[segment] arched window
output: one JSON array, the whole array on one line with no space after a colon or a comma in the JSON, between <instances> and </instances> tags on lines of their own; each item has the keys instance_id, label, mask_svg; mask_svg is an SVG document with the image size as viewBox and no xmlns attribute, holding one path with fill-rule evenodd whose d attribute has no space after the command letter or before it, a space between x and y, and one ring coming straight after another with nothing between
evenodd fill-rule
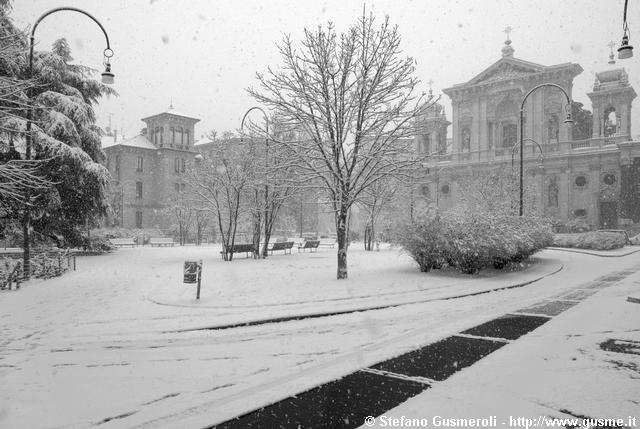
<instances>
[{"instance_id":1,"label":"arched window","mask_svg":"<svg viewBox=\"0 0 640 429\"><path fill-rule=\"evenodd\" d=\"M155 128L154 137L154 144L158 144L159 137L158 137L160 133L160 128L158 127Z\"/></svg>"},{"instance_id":2,"label":"arched window","mask_svg":"<svg viewBox=\"0 0 640 429\"><path fill-rule=\"evenodd\" d=\"M615 107L611 106L604 110L604 126L603 133L604 137L615 135L617 132L618 124Z\"/></svg>"},{"instance_id":3,"label":"arched window","mask_svg":"<svg viewBox=\"0 0 640 429\"><path fill-rule=\"evenodd\" d=\"M426 154L428 154L431 150L431 136L430 134L426 134L424 137L422 152Z\"/></svg>"},{"instance_id":4,"label":"arched window","mask_svg":"<svg viewBox=\"0 0 640 429\"><path fill-rule=\"evenodd\" d=\"M517 129L519 107L512 98L508 98L497 104L495 112L495 121L498 129L496 130L498 143L502 148L512 148L517 140Z\"/></svg>"},{"instance_id":5,"label":"arched window","mask_svg":"<svg viewBox=\"0 0 640 429\"><path fill-rule=\"evenodd\" d=\"M185 137L186 143L186 145L187 147L190 143L190 134L188 130L185 130L185 134L186 138Z\"/></svg>"},{"instance_id":6,"label":"arched window","mask_svg":"<svg viewBox=\"0 0 640 429\"><path fill-rule=\"evenodd\" d=\"M178 135L179 133L179 142L181 146L183 143L184 134L183 133L183 129L182 127L178 127L177 130Z\"/></svg>"},{"instance_id":7,"label":"arched window","mask_svg":"<svg viewBox=\"0 0 640 429\"><path fill-rule=\"evenodd\" d=\"M517 125L514 123L503 123L502 126L502 146L505 148L512 148L517 141Z\"/></svg>"}]
</instances>

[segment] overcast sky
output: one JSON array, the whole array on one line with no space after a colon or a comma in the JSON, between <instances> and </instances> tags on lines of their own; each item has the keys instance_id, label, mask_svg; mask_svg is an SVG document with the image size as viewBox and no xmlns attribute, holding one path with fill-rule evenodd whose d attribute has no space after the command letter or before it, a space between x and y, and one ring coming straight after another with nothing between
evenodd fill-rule
<instances>
[{"instance_id":1,"label":"overcast sky","mask_svg":"<svg viewBox=\"0 0 640 429\"><path fill-rule=\"evenodd\" d=\"M303 29L333 21L343 31L361 15L363 6L381 20L386 14L400 28L405 54L417 60L417 75L422 81L422 90L427 90L432 79L434 92L467 81L500 58L507 25L513 27L511 35L516 58L547 65L569 62L579 63L585 71L574 80L573 97L591 108L587 93L591 91L596 72L608 68L609 41L621 42L623 0L452 1L448 0L331 1L257 0L233 1L193 0L14 0L13 18L20 27L29 27L45 11L58 6L76 6L94 15L106 28L115 54L112 61L119 97L102 101L98 109L100 126L110 123L131 137L143 127L142 118L165 110L172 100L175 109L201 119L195 130L198 137L214 129L220 131L237 129L246 110L255 104L244 90L255 83L255 72L281 63L275 45L286 33L299 40ZM38 27L35 38L39 49L48 49L56 38L67 37L77 62L100 69L105 41L98 27L88 18L74 12L60 12L46 18ZM634 58L616 62L629 72L631 85L640 93L640 3L630 2L628 14L632 45L636 46ZM640 135L640 107L632 110L633 135ZM442 100L451 119L450 101L444 95Z\"/></svg>"}]
</instances>

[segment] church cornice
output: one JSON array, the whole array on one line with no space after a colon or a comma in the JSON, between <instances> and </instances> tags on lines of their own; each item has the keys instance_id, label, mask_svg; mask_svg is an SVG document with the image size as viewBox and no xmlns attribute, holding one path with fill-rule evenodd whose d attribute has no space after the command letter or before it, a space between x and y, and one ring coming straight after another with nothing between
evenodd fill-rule
<instances>
[{"instance_id":1,"label":"church cornice","mask_svg":"<svg viewBox=\"0 0 640 429\"><path fill-rule=\"evenodd\" d=\"M580 74L583 70L579 64L571 63L566 63L553 66L543 66L513 58L502 58L469 81L443 90L451 99L483 93L492 88L502 87L506 90L518 87L528 87L537 83L549 81L567 81L571 82L574 77Z\"/></svg>"}]
</instances>

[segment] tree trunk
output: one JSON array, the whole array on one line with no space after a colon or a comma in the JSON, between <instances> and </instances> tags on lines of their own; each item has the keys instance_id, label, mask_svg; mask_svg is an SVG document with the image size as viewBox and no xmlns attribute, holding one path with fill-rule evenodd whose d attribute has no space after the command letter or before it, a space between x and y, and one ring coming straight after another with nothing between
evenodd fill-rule
<instances>
[{"instance_id":1,"label":"tree trunk","mask_svg":"<svg viewBox=\"0 0 640 429\"><path fill-rule=\"evenodd\" d=\"M347 227L347 214L346 210L342 209L336 215L336 227L338 244L337 263L337 279L348 279L347 264L347 250L348 246Z\"/></svg>"},{"instance_id":2,"label":"tree trunk","mask_svg":"<svg viewBox=\"0 0 640 429\"><path fill-rule=\"evenodd\" d=\"M24 212L23 225L23 280L26 281L30 279L31 268L30 261L30 213L28 209Z\"/></svg>"}]
</instances>

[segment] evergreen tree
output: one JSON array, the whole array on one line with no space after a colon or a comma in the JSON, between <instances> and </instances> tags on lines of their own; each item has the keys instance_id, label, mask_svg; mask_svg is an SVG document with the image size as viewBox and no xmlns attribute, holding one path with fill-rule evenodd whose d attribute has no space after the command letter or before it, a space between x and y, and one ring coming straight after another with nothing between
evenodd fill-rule
<instances>
[{"instance_id":1,"label":"evergreen tree","mask_svg":"<svg viewBox=\"0 0 640 429\"><path fill-rule=\"evenodd\" d=\"M24 157L26 121L29 107L33 105L33 121L32 126L33 144L31 158L40 161L39 174L51 183L49 187L30 193L29 199L14 207L8 216L19 220L25 207L30 207L33 230L56 240L60 244L79 245L82 240L81 232L86 225L95 223L100 215L104 214L108 208L107 187L110 177L108 171L99 163L105 158L101 148L101 130L96 125L94 107L102 96L116 94L113 90L94 79L96 71L86 66L72 64L71 50L65 39L56 40L50 52L34 51L33 76L29 74L26 36L15 27L8 15L11 6L7 0L0 0L0 83L9 81L14 83L9 101L7 92L0 100L0 142L2 146L0 163L12 159ZM12 55L1 55L12 51Z\"/></svg>"}]
</instances>

